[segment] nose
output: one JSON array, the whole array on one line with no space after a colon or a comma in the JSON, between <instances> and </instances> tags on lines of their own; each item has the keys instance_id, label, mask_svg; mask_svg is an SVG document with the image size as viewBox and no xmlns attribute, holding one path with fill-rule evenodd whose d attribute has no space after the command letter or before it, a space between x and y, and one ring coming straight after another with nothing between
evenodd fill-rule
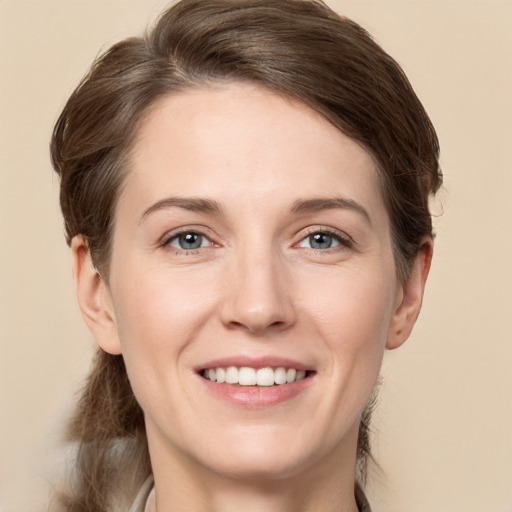
<instances>
[{"instance_id":1,"label":"nose","mask_svg":"<svg viewBox=\"0 0 512 512\"><path fill-rule=\"evenodd\" d=\"M231 329L242 329L254 335L261 335L270 331L280 331L288 328L296 322L296 314L293 304L293 288L286 265L278 255L269 250L256 253L250 251L234 256L234 260L227 270L224 283L226 291L221 309L221 319L225 326Z\"/></svg>"}]
</instances>

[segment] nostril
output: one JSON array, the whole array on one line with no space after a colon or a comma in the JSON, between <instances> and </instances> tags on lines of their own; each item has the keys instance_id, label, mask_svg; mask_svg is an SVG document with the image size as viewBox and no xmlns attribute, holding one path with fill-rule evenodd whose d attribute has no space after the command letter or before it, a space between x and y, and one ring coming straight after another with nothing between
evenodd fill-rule
<instances>
[{"instance_id":1,"label":"nostril","mask_svg":"<svg viewBox=\"0 0 512 512\"><path fill-rule=\"evenodd\" d=\"M262 321L258 322L253 320L244 322L234 321L229 322L226 326L229 329L237 330L238 329L247 331L253 334L258 334L266 332L270 330L273 331L277 331L285 329L287 327L287 323L283 321L279 321L269 322Z\"/></svg>"},{"instance_id":2,"label":"nostril","mask_svg":"<svg viewBox=\"0 0 512 512\"><path fill-rule=\"evenodd\" d=\"M260 271L250 269L245 273L241 275L239 280L233 281L233 286L226 287L226 295L224 296L220 312L222 323L231 329L244 329L253 334L259 334L269 329L274 330L281 330L293 324L295 319L295 311L286 290L289 290L274 273L267 274Z\"/></svg>"}]
</instances>

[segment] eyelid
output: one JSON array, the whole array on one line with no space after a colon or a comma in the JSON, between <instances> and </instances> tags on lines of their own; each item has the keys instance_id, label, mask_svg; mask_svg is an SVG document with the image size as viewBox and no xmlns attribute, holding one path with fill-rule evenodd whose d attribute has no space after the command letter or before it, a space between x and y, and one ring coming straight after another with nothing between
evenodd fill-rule
<instances>
[{"instance_id":1,"label":"eyelid","mask_svg":"<svg viewBox=\"0 0 512 512\"><path fill-rule=\"evenodd\" d=\"M342 248L352 248L355 244L354 240L347 233L343 231L329 226L318 225L316 226L310 226L299 232L298 237L300 237L294 245L296 246L306 238L314 234L319 233L323 233L335 237L339 241ZM330 249L312 249L312 250L325 252ZM336 250L335 246L332 250Z\"/></svg>"},{"instance_id":2,"label":"eyelid","mask_svg":"<svg viewBox=\"0 0 512 512\"><path fill-rule=\"evenodd\" d=\"M208 239L211 245L217 245L209 229L203 226L192 225L188 226L184 226L171 230L167 232L160 238L158 242L158 246L163 247L171 247L170 242L174 240L181 235L188 233L192 233L203 236ZM191 253L194 249L186 251ZM205 249L205 247L199 249ZM181 249L177 249L178 251Z\"/></svg>"}]
</instances>

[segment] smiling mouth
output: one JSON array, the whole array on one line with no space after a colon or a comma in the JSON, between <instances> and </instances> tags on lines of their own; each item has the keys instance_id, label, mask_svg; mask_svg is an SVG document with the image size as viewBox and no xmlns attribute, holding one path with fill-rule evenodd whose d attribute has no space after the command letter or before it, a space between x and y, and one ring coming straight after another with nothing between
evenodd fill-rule
<instances>
[{"instance_id":1,"label":"smiling mouth","mask_svg":"<svg viewBox=\"0 0 512 512\"><path fill-rule=\"evenodd\" d=\"M229 366L204 369L199 373L202 377L213 382L243 386L257 386L268 387L285 385L300 381L311 376L314 372L303 370L298 370L293 368L277 367L278 368L266 367L258 368Z\"/></svg>"}]
</instances>

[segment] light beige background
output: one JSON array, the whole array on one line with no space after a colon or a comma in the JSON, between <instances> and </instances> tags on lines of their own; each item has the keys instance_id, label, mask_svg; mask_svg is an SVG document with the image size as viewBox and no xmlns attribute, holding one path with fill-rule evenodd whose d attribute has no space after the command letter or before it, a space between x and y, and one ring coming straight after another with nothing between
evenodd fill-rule
<instances>
[{"instance_id":1,"label":"light beige background","mask_svg":"<svg viewBox=\"0 0 512 512\"><path fill-rule=\"evenodd\" d=\"M432 117L441 139L446 188L434 210L445 213L435 221L438 233L436 255L422 316L412 337L402 349L386 356L380 404L375 423L377 456L385 474L372 476L371 495L376 512L512 512L512 178L510 149L512 144L512 1L408 0L354 1L332 0L329 4L363 24L403 66ZM48 495L48 480L59 465L57 444L64 419L89 362L93 346L75 305L69 258L58 208L58 183L52 175L47 150L51 128L65 100L99 50L125 36L140 32L166 2L162 0L38 0L0 0L0 352L0 506L2 512L42 511Z\"/></svg>"}]
</instances>

